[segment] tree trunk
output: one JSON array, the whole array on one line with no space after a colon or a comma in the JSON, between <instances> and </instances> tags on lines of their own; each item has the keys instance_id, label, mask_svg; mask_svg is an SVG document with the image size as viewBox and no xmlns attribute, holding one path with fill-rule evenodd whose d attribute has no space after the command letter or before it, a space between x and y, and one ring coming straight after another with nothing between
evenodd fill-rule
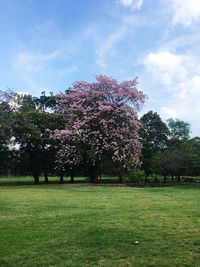
<instances>
[{"instance_id":1,"label":"tree trunk","mask_svg":"<svg viewBox=\"0 0 200 267\"><path fill-rule=\"evenodd\" d=\"M91 165L90 170L90 182L94 183L98 183L98 164L94 164L96 165Z\"/></svg>"},{"instance_id":2,"label":"tree trunk","mask_svg":"<svg viewBox=\"0 0 200 267\"><path fill-rule=\"evenodd\" d=\"M39 175L33 175L34 180L35 184L39 184Z\"/></svg>"},{"instance_id":3,"label":"tree trunk","mask_svg":"<svg viewBox=\"0 0 200 267\"><path fill-rule=\"evenodd\" d=\"M45 184L48 184L49 183L47 170L44 171Z\"/></svg>"},{"instance_id":4,"label":"tree trunk","mask_svg":"<svg viewBox=\"0 0 200 267\"><path fill-rule=\"evenodd\" d=\"M60 178L59 183L62 184L64 183L64 176L63 171L60 171Z\"/></svg>"},{"instance_id":5,"label":"tree trunk","mask_svg":"<svg viewBox=\"0 0 200 267\"><path fill-rule=\"evenodd\" d=\"M145 173L145 183L149 182L148 181L148 175L149 174Z\"/></svg>"},{"instance_id":6,"label":"tree trunk","mask_svg":"<svg viewBox=\"0 0 200 267\"><path fill-rule=\"evenodd\" d=\"M99 171L99 180L101 181L102 180L102 176L101 169Z\"/></svg>"},{"instance_id":7,"label":"tree trunk","mask_svg":"<svg viewBox=\"0 0 200 267\"><path fill-rule=\"evenodd\" d=\"M71 183L74 183L74 173L73 169L70 169L70 173Z\"/></svg>"},{"instance_id":8,"label":"tree trunk","mask_svg":"<svg viewBox=\"0 0 200 267\"><path fill-rule=\"evenodd\" d=\"M123 175L121 171L119 174L119 182L122 183L123 183Z\"/></svg>"},{"instance_id":9,"label":"tree trunk","mask_svg":"<svg viewBox=\"0 0 200 267\"><path fill-rule=\"evenodd\" d=\"M179 174L177 177L177 182L181 182L181 178Z\"/></svg>"},{"instance_id":10,"label":"tree trunk","mask_svg":"<svg viewBox=\"0 0 200 267\"><path fill-rule=\"evenodd\" d=\"M47 165L46 152L44 144L43 145L43 168L44 172L45 184L48 184L49 180L48 182L48 176Z\"/></svg>"}]
</instances>

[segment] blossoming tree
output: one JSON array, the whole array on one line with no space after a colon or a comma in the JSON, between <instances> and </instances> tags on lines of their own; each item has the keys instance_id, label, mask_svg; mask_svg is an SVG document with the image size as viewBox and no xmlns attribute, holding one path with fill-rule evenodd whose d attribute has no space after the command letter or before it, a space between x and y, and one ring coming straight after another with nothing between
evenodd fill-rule
<instances>
[{"instance_id":1,"label":"blossoming tree","mask_svg":"<svg viewBox=\"0 0 200 267\"><path fill-rule=\"evenodd\" d=\"M91 182L97 182L99 166L104 158L109 156L112 161L118 166L120 170L126 169L130 166L134 166L139 164L139 158L141 150L141 145L139 141L138 131L140 127L140 123L137 116L137 111L139 111L146 98L143 92L137 89L137 79L124 81L119 83L113 78L103 75L96 76L96 81L91 83L84 81L75 82L72 87L64 93L60 94L58 98L57 105L58 112L64 115L67 121L65 129L55 131L55 135L60 141L60 149L57 156L57 164L63 169L67 166L72 169L84 159L86 159L90 173Z\"/></svg>"}]
</instances>

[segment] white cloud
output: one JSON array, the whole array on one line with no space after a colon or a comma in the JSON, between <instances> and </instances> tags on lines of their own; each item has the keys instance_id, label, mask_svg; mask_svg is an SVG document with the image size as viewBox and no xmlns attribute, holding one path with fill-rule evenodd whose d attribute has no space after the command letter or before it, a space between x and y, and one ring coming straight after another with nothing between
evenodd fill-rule
<instances>
[{"instance_id":1,"label":"white cloud","mask_svg":"<svg viewBox=\"0 0 200 267\"><path fill-rule=\"evenodd\" d=\"M105 36L103 41L99 44L96 50L97 60L96 59L96 64L102 67L106 67L108 59L112 56L115 55L116 49L115 49L119 43L121 41L125 39L129 34L133 34L134 31L137 27L146 25L147 22L145 20L141 20L140 18L133 16L126 15L121 19L121 23L119 27L115 30L106 36Z\"/></svg>"},{"instance_id":2,"label":"white cloud","mask_svg":"<svg viewBox=\"0 0 200 267\"><path fill-rule=\"evenodd\" d=\"M118 2L124 6L125 7L129 7L133 10L140 10L143 4L143 0L119 0Z\"/></svg>"},{"instance_id":3,"label":"white cloud","mask_svg":"<svg viewBox=\"0 0 200 267\"><path fill-rule=\"evenodd\" d=\"M18 79L20 79L25 87L32 91L33 94L37 94L47 88L50 80L54 77L54 81L57 79L68 76L78 70L77 66L73 64L67 64L61 68L56 68L57 62L64 57L62 48L61 50L56 50L50 53L43 54L41 53L27 51L23 52L19 52L11 61L11 65L14 71L18 75ZM45 80L47 76L51 76L46 80Z\"/></svg>"},{"instance_id":4,"label":"white cloud","mask_svg":"<svg viewBox=\"0 0 200 267\"><path fill-rule=\"evenodd\" d=\"M98 47L96 51L98 58L96 62L97 64L98 65L102 67L106 67L106 61L114 46L116 44L121 40L122 40L124 36L126 33L127 29L125 25L122 25L121 27L114 32L109 35L104 42L101 43L99 47Z\"/></svg>"},{"instance_id":5,"label":"white cloud","mask_svg":"<svg viewBox=\"0 0 200 267\"><path fill-rule=\"evenodd\" d=\"M14 69L18 70L21 69L26 72L28 73L32 73L37 72L42 70L48 62L57 58L59 54L58 52L48 53L50 54L44 54L25 52L19 52L14 59L12 64L14 68Z\"/></svg>"},{"instance_id":6,"label":"white cloud","mask_svg":"<svg viewBox=\"0 0 200 267\"><path fill-rule=\"evenodd\" d=\"M175 118L179 118L183 120L187 121L195 125L200 125L200 116L197 114L200 114L200 103L199 99L200 95L200 74L199 76L200 65L199 61L190 55L173 53L168 51L159 51L161 52L154 53L152 52L148 54L144 63L147 70L151 75L151 80L154 81L154 85L159 84L163 91L163 94L167 92L171 94L168 99L161 99L160 103L164 102L165 104L159 107L159 112L164 120L171 117ZM193 134L195 135L199 134L200 128L196 126Z\"/></svg>"},{"instance_id":7,"label":"white cloud","mask_svg":"<svg viewBox=\"0 0 200 267\"><path fill-rule=\"evenodd\" d=\"M12 60L11 64L13 69L18 76L23 82L24 86L25 86L30 90L31 90L35 93L37 93L45 89L44 82L42 82L41 74L42 75L44 70L47 71L49 66L50 62L57 59L60 53L56 51L51 53L45 54L38 53L25 51L26 52L19 52Z\"/></svg>"},{"instance_id":8,"label":"white cloud","mask_svg":"<svg viewBox=\"0 0 200 267\"><path fill-rule=\"evenodd\" d=\"M193 76L191 79L181 83L179 83L180 92L178 95L179 98L184 99L184 101L191 101L191 105L193 105L195 109L195 106L199 108L200 108L200 103L198 97L199 99L200 93L200 76ZM198 100L199 104L194 106L194 105Z\"/></svg>"},{"instance_id":9,"label":"white cloud","mask_svg":"<svg viewBox=\"0 0 200 267\"><path fill-rule=\"evenodd\" d=\"M200 76L195 76L190 79L177 85L179 88L180 94L177 94L174 98L172 102L165 106L161 108L160 112L161 116L165 119L172 117L175 118L179 118L190 123L195 127L193 128L192 129L192 135L195 136L200 135L200 104L199 100L200 92Z\"/></svg>"},{"instance_id":10,"label":"white cloud","mask_svg":"<svg viewBox=\"0 0 200 267\"><path fill-rule=\"evenodd\" d=\"M77 72L79 69L77 65L72 65L74 64L70 65L67 67L60 70L57 70L57 72L63 76L66 76L73 73Z\"/></svg>"},{"instance_id":11,"label":"white cloud","mask_svg":"<svg viewBox=\"0 0 200 267\"><path fill-rule=\"evenodd\" d=\"M172 107L164 106L163 108L162 106L160 113L162 114L159 114L163 117L162 118L166 120L170 118L175 118L180 117L180 115L177 111L177 110Z\"/></svg>"},{"instance_id":12,"label":"white cloud","mask_svg":"<svg viewBox=\"0 0 200 267\"><path fill-rule=\"evenodd\" d=\"M195 22L200 21L200 1L198 0L167 0L167 3L170 7L173 13L173 17L172 22L174 25L178 24L182 24L186 26L187 26Z\"/></svg>"},{"instance_id":13,"label":"white cloud","mask_svg":"<svg viewBox=\"0 0 200 267\"><path fill-rule=\"evenodd\" d=\"M154 52L149 53L144 61L144 63L147 68L151 72L160 80L166 85L168 85L172 84L175 80L180 80L186 79L187 73L186 66L191 64L190 63L191 59L190 56L182 55L183 54L178 54L167 51L159 51L161 52L153 53Z\"/></svg>"}]
</instances>

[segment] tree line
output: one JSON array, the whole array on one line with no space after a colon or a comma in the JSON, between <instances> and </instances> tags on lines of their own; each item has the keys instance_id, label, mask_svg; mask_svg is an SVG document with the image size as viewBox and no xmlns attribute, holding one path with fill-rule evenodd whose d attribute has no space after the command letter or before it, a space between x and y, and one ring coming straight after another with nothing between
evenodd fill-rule
<instances>
[{"instance_id":1,"label":"tree line","mask_svg":"<svg viewBox=\"0 0 200 267\"><path fill-rule=\"evenodd\" d=\"M180 181L182 176L198 176L200 172L200 137L190 138L190 125L186 122L176 119L169 119L165 124L157 112L149 111L139 119L137 114L146 99L145 94L137 89L137 79L119 83L111 77L101 75L96 77L96 81L92 83L83 81L75 83L63 93L56 95L52 93L48 95L43 91L39 97L28 94L19 94L10 90L0 92L0 175L32 175L35 183L39 183L39 178L42 174L47 184L49 175L59 175L61 184L64 180L64 176L70 176L73 183L75 176L87 176L91 182L97 182L102 175L119 176L121 183L129 177L134 180L143 175L146 183L150 176L154 176L156 181L161 175L164 181L171 179Z\"/></svg>"}]
</instances>

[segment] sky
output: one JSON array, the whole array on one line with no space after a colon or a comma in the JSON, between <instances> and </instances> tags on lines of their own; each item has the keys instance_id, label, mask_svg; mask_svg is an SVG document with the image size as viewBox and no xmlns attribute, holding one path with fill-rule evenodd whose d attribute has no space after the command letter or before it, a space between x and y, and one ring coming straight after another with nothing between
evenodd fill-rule
<instances>
[{"instance_id":1,"label":"sky","mask_svg":"<svg viewBox=\"0 0 200 267\"><path fill-rule=\"evenodd\" d=\"M200 136L200 0L0 0L0 90L12 89L18 92L27 92L38 96L42 91L58 93L63 91L78 80L93 81L98 74L105 74L113 77L120 81L133 78L138 75L139 79L138 88L144 91L148 97L141 114L151 110L157 112L165 122L168 118L176 118L191 123L192 136Z\"/></svg>"}]
</instances>

